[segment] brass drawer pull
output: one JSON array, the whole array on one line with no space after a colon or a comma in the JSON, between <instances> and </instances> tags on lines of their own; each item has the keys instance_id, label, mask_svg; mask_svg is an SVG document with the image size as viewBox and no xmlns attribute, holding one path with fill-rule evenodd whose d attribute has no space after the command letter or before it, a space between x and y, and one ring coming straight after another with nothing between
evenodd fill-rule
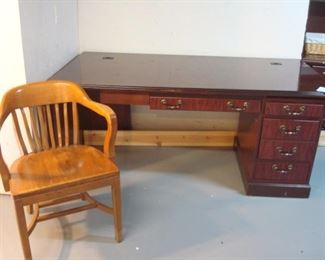
<instances>
[{"instance_id":1,"label":"brass drawer pull","mask_svg":"<svg viewBox=\"0 0 325 260\"><path fill-rule=\"evenodd\" d=\"M300 125L296 126L294 130L288 130L286 126L284 125L280 125L279 129L282 134L287 135L296 135L301 131L301 127Z\"/></svg>"},{"instance_id":2,"label":"brass drawer pull","mask_svg":"<svg viewBox=\"0 0 325 260\"><path fill-rule=\"evenodd\" d=\"M248 107L248 102L244 102L242 107L239 107L235 106L234 102L233 101L229 101L227 102L227 106L230 110L234 111L239 112L245 111Z\"/></svg>"},{"instance_id":3,"label":"brass drawer pull","mask_svg":"<svg viewBox=\"0 0 325 260\"><path fill-rule=\"evenodd\" d=\"M303 105L299 107L299 111L292 111L289 105L284 105L283 108L284 112L288 115L293 116L298 116L303 115L306 109L306 106Z\"/></svg>"},{"instance_id":4,"label":"brass drawer pull","mask_svg":"<svg viewBox=\"0 0 325 260\"><path fill-rule=\"evenodd\" d=\"M293 165L291 164L288 165L286 169L280 169L278 164L273 164L272 167L273 172L275 172L279 174L286 174L293 170Z\"/></svg>"},{"instance_id":5,"label":"brass drawer pull","mask_svg":"<svg viewBox=\"0 0 325 260\"><path fill-rule=\"evenodd\" d=\"M277 149L277 150L281 156L288 157L294 156L297 152L297 147L295 146L290 150L292 151L284 151L282 147L279 146L275 148Z\"/></svg>"},{"instance_id":6,"label":"brass drawer pull","mask_svg":"<svg viewBox=\"0 0 325 260\"><path fill-rule=\"evenodd\" d=\"M178 99L176 105L172 105L168 104L168 101L164 98L160 100L161 104L165 106L167 106L165 107L171 110L180 109L182 104L182 100Z\"/></svg>"}]
</instances>

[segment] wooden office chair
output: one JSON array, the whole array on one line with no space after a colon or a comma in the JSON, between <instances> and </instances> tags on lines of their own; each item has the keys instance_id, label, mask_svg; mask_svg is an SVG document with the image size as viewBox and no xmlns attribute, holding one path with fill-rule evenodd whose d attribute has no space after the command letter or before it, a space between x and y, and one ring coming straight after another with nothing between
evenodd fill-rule
<instances>
[{"instance_id":1,"label":"wooden office chair","mask_svg":"<svg viewBox=\"0 0 325 260\"><path fill-rule=\"evenodd\" d=\"M15 207L19 231L25 259L32 259L29 241L29 236L38 222L94 208L99 209L114 216L115 234L116 241L121 241L121 213L119 169L112 160L114 153L114 144L117 128L115 114L110 108L102 104L91 101L85 92L77 85L71 82L63 81L47 81L28 84L11 89L3 97L0 109L0 130L8 115L12 115L19 143L24 155L17 159L8 169L0 150L0 171L5 190L11 193ZM102 152L92 147L79 144L78 105L81 105L93 111L106 119L107 123L107 129ZM112 208L97 201L89 195L86 191L107 186L112 186ZM69 201L79 199L84 201L85 205L57 212L39 214L39 209L48 206ZM24 211L24 206L28 206L33 215L31 223L27 227Z\"/></svg>"}]
</instances>

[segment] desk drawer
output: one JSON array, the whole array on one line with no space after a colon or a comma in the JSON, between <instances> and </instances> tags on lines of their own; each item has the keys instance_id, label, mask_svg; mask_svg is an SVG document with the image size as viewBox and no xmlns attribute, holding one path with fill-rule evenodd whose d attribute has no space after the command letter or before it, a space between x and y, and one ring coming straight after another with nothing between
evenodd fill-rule
<instances>
[{"instance_id":1,"label":"desk drawer","mask_svg":"<svg viewBox=\"0 0 325 260\"><path fill-rule=\"evenodd\" d=\"M280 116L285 116L306 117L310 117L319 118L323 116L323 105L321 104L315 104L293 103L287 103L271 102L267 102L265 108L265 115Z\"/></svg>"},{"instance_id":2,"label":"desk drawer","mask_svg":"<svg viewBox=\"0 0 325 260\"><path fill-rule=\"evenodd\" d=\"M250 100L228 99L224 99L202 98L168 97L151 96L149 100L150 107L151 109L168 110L181 110L204 111L216 111L239 112L260 112L261 105L259 100Z\"/></svg>"},{"instance_id":3,"label":"desk drawer","mask_svg":"<svg viewBox=\"0 0 325 260\"><path fill-rule=\"evenodd\" d=\"M320 125L320 121L308 120L297 120L275 119L265 118L264 120L262 132L262 139L277 139L286 140L309 141L316 141L317 137L318 137Z\"/></svg>"},{"instance_id":4,"label":"desk drawer","mask_svg":"<svg viewBox=\"0 0 325 260\"><path fill-rule=\"evenodd\" d=\"M302 142L292 141L270 140L262 140L260 145L259 156L260 159L275 159L280 160L278 159L292 160L305 161L312 162L314 155L315 146L313 142Z\"/></svg>"},{"instance_id":5,"label":"desk drawer","mask_svg":"<svg viewBox=\"0 0 325 260\"><path fill-rule=\"evenodd\" d=\"M309 178L310 164L308 163L283 162L282 162L275 161L271 162L258 162L256 165L254 179L259 180L278 182L295 183L307 183Z\"/></svg>"}]
</instances>

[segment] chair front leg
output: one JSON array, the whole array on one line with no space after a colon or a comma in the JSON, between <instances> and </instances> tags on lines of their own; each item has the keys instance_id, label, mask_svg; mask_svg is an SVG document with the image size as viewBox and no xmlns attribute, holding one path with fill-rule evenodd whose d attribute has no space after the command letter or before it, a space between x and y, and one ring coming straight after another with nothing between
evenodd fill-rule
<instances>
[{"instance_id":1,"label":"chair front leg","mask_svg":"<svg viewBox=\"0 0 325 260\"><path fill-rule=\"evenodd\" d=\"M112 187L112 195L113 213L114 221L115 235L115 239L117 242L121 242L122 238L122 230L121 211L121 204L120 185L120 181L118 176L116 179L117 180L113 182Z\"/></svg>"},{"instance_id":2,"label":"chair front leg","mask_svg":"<svg viewBox=\"0 0 325 260\"><path fill-rule=\"evenodd\" d=\"M29 240L29 236L28 234L26 221L25 217L24 208L23 204L19 201L14 200L16 215L17 222L20 235L21 242L23 250L25 260L31 260L32 258Z\"/></svg>"}]
</instances>

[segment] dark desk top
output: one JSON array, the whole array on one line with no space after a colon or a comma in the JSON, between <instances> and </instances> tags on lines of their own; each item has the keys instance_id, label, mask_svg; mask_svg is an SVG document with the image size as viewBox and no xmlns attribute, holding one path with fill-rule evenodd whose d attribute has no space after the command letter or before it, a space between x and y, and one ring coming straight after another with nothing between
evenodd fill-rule
<instances>
[{"instance_id":1,"label":"dark desk top","mask_svg":"<svg viewBox=\"0 0 325 260\"><path fill-rule=\"evenodd\" d=\"M324 95L313 91L305 91L299 90L298 85L300 66L300 60L296 59L276 59L221 57L203 56L168 55L140 54L104 53L94 52L85 52L76 57L64 67L54 75L51 79L56 79L71 80L89 88L94 87L118 90L133 90L152 91L157 88L172 89L176 92L181 92L185 89L191 92L209 91L214 94L220 91L247 93L248 96L254 93L264 93L276 95L291 96L302 96L324 97Z\"/></svg>"}]
</instances>

